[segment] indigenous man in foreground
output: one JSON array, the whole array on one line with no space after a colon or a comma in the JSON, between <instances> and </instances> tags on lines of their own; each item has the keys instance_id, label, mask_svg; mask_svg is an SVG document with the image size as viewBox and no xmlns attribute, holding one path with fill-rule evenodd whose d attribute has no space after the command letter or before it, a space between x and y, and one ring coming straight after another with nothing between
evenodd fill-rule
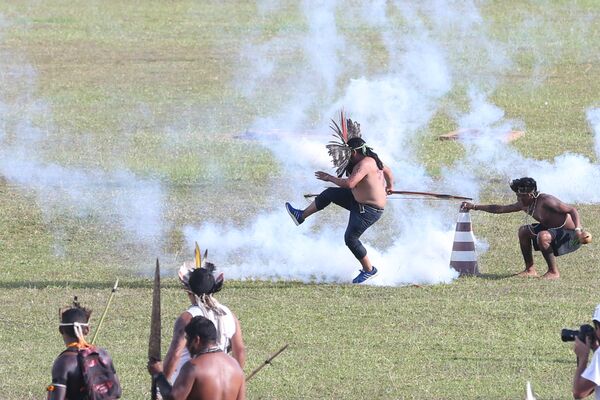
<instances>
[{"instance_id":1,"label":"indigenous man in foreground","mask_svg":"<svg viewBox=\"0 0 600 400\"><path fill-rule=\"evenodd\" d=\"M172 340L164 361L164 372L170 382L174 382L182 367L190 358L190 354L186 348L185 329L193 317L200 315L210 320L214 323L217 333L216 344L222 351L231 352L233 357L238 361L240 367L244 367L246 353L239 321L230 309L217 301L213 294L221 290L224 282L221 274L217 280L213 274L215 267L212 263L205 262L204 266L196 268L186 263L179 270L179 277L192 305L178 317L175 323Z\"/></svg>"},{"instance_id":2,"label":"indigenous man in foreground","mask_svg":"<svg viewBox=\"0 0 600 400\"><path fill-rule=\"evenodd\" d=\"M60 320L59 330L67 348L58 356L53 365L52 372L52 384L48 386L48 400L84 400L89 398L116 399L121 398L121 387L111 359L106 351L87 343L85 337L89 332L89 318L92 311L81 307L75 300L73 306L59 310Z\"/></svg>"},{"instance_id":3,"label":"indigenous man in foreground","mask_svg":"<svg viewBox=\"0 0 600 400\"><path fill-rule=\"evenodd\" d=\"M468 210L479 210L496 214L524 211L526 213L525 222L518 230L518 236L521 250L525 264L525 270L518 275L523 276L538 276L534 264L532 248L541 251L549 270L542 276L547 279L558 279L560 275L556 262L556 256L563 255L574 251L589 240L586 234L582 229L579 213L575 207L564 203L554 196L538 192L536 181L529 177L512 180L509 187L516 193L517 201L509 205L478 205L468 202L462 203L462 208ZM529 223L528 217L532 218L539 223Z\"/></svg>"},{"instance_id":4,"label":"indigenous man in foreground","mask_svg":"<svg viewBox=\"0 0 600 400\"><path fill-rule=\"evenodd\" d=\"M341 129L334 123L334 129L344 143L329 143L328 148L338 172L337 177L322 171L317 171L315 175L317 179L335 184L339 187L328 188L319 194L311 204L304 210L296 209L288 203L284 204L288 213L297 225L303 223L306 218L328 206L332 202L350 211L349 222L344 236L345 242L353 254L360 261L362 268L359 274L353 279L352 283L363 283L377 274L378 270L371 264L366 251L359 238L368 228L380 219L387 201L387 194L393 190L393 176L391 170L383 164L379 158L360 136L360 125L350 119L345 120L342 112ZM347 178L340 177L345 173Z\"/></svg>"},{"instance_id":5,"label":"indigenous man in foreground","mask_svg":"<svg viewBox=\"0 0 600 400\"><path fill-rule=\"evenodd\" d=\"M241 368L236 360L222 351L216 342L217 338L217 332L213 322L201 316L195 316L185 328L186 338L186 346L192 357L183 367L172 387L164 374L161 361L148 361L148 370L154 379L164 400L245 400L245 378Z\"/></svg>"}]
</instances>

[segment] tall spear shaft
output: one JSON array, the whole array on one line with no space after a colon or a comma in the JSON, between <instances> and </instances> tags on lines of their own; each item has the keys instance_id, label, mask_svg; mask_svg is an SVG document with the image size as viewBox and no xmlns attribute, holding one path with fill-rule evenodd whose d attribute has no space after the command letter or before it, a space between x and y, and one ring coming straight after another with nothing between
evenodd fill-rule
<instances>
[{"instance_id":1,"label":"tall spear shaft","mask_svg":"<svg viewBox=\"0 0 600 400\"><path fill-rule=\"evenodd\" d=\"M406 191L392 191L388 194L412 195L415 195L432 197L440 199L453 200L472 200L472 198L468 197L436 193L428 192ZM304 198L309 198L318 196L318 194L304 194Z\"/></svg>"},{"instance_id":2,"label":"tall spear shaft","mask_svg":"<svg viewBox=\"0 0 600 400\"><path fill-rule=\"evenodd\" d=\"M280 349L272 355L266 360L261 365L251 372L249 376L246 378L246 382L247 382L263 368L267 365L271 363L271 361L286 349L289 345L290 344L286 344Z\"/></svg>"},{"instance_id":3,"label":"tall spear shaft","mask_svg":"<svg viewBox=\"0 0 600 400\"><path fill-rule=\"evenodd\" d=\"M149 360L161 361L161 315L160 292L160 272L159 261L157 257L154 278L152 304L152 308L148 355ZM157 385L155 379L152 379L151 394L151 400L157 400L158 396Z\"/></svg>"},{"instance_id":4,"label":"tall spear shaft","mask_svg":"<svg viewBox=\"0 0 600 400\"><path fill-rule=\"evenodd\" d=\"M94 344L101 327L106 315L110 305L113 297L116 291L117 291L119 279L117 278L113 287L102 315L98 325L94 333L94 335L92 339L91 344Z\"/></svg>"}]
</instances>

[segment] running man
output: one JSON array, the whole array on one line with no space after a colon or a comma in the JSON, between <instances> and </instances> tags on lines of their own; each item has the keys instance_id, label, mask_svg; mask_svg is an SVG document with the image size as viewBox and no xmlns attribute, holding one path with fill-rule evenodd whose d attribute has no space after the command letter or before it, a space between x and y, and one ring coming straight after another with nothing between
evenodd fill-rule
<instances>
[{"instance_id":1,"label":"running man","mask_svg":"<svg viewBox=\"0 0 600 400\"><path fill-rule=\"evenodd\" d=\"M387 195L393 191L393 176L391 171L379 158L360 136L350 138L345 145L349 148L350 157L346 166L337 177L322 171L315 172L316 178L326 182L331 182L339 187L327 188L317 196L313 202L304 210L293 208L289 202L285 204L287 211L296 225L303 223L306 218L328 206L332 202L350 211L349 221L344 237L347 246L360 263L362 267L359 274L353 279L352 283L362 283L375 276L378 272L377 268L372 265L367 255L367 251L359 239L362 234L382 216L387 200ZM345 171L347 178L340 178ZM349 126L353 125L352 121L348 120Z\"/></svg>"}]
</instances>

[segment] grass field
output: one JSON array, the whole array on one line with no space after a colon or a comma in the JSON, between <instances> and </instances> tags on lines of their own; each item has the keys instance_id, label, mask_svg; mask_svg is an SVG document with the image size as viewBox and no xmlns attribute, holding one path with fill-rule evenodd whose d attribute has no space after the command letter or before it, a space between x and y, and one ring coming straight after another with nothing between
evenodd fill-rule
<instances>
[{"instance_id":1,"label":"grass field","mask_svg":"<svg viewBox=\"0 0 600 400\"><path fill-rule=\"evenodd\" d=\"M97 342L112 353L127 399L148 399L150 384L146 366L154 258L160 255L163 268L163 349L169 343L174 320L188 304L176 278L176 267L193 254L184 228L224 220L236 227L246 226L257 212L273 213L293 193L296 176L275 150L246 135L261 122L288 113L290 103L305 107L296 130L316 130L332 116L325 112L346 95L347 81L364 77L375 80L412 66L400 56L415 50L409 37L436 44L453 79L449 89L436 92L424 78L409 100L425 98L423 105L401 115L412 136L401 144L434 182L468 154L462 145L435 140L437 135L457 128L457 117L473 108L469 93L474 86L527 133L508 147L531 160L552 160L565 153L582 154L598 169L593 135L585 115L587 109L600 107L600 2L596 0L539 2L527 1L468 4L421 2L413 7L387 5L387 20L357 1L332 6L293 2L149 1L51 1L41 2L0 1L0 394L0 399L44 399L52 362L63 346L57 330L57 309L71 302L73 294L94 310L92 323L97 322L117 275L121 283ZM524 399L526 382L530 380L538 399L569 399L575 362L571 345L560 342L559 329L589 322L598 297L600 254L596 242L558 260L562 278L555 282L510 277L523 268L515 234L523 216L472 213L475 234L490 245L478 260L482 275L439 284L373 287L331 283L305 283L305 278L228 280L218 298L240 318L248 351L246 374L287 342L291 346L247 385L249 399ZM480 202L510 202L505 176L492 165L471 174L481 182ZM598 202L583 199L576 204L590 233L600 232ZM314 36L312 20L333 11L337 29ZM336 58L321 37L343 38L344 54ZM411 178L395 170L397 190ZM341 213L325 214L326 223L340 224ZM322 47L317 54L302 50L312 40ZM395 232L391 218L380 225L383 232ZM418 82L423 64L406 76ZM390 215L401 216L402 205L395 205ZM542 256L535 254L539 270L544 271ZM599 186L592 176L586 190Z\"/></svg>"}]
</instances>

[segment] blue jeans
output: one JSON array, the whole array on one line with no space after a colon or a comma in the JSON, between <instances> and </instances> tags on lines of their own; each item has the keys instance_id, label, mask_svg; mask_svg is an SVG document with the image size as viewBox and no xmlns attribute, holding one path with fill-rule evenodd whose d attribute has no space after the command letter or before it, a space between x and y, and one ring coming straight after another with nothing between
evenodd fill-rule
<instances>
[{"instance_id":1,"label":"blue jeans","mask_svg":"<svg viewBox=\"0 0 600 400\"><path fill-rule=\"evenodd\" d=\"M361 204L356 201L350 189L342 188L328 188L318 195L315 199L315 205L318 210L322 210L330 204L334 203L350 211L349 222L344 237L345 243L355 257L359 260L365 257L367 252L359 239L362 234L372 225L379 220L383 213L383 209L366 204Z\"/></svg>"}]
</instances>

